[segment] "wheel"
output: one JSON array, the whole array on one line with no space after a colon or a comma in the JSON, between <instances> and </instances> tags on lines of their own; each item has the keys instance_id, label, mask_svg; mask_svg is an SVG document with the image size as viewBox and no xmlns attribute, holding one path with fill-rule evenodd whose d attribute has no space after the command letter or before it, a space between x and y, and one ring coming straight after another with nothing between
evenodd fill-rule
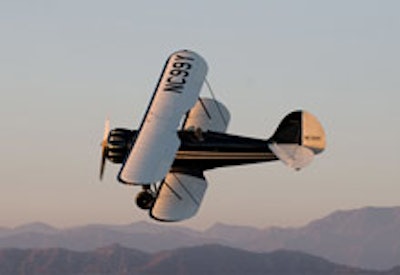
<instances>
[{"instance_id":1,"label":"wheel","mask_svg":"<svg viewBox=\"0 0 400 275\"><path fill-rule=\"evenodd\" d=\"M154 202L155 197L154 196L152 192L148 190L144 190L137 194L136 199L136 203L138 207L142 209L147 210L151 208Z\"/></svg>"}]
</instances>

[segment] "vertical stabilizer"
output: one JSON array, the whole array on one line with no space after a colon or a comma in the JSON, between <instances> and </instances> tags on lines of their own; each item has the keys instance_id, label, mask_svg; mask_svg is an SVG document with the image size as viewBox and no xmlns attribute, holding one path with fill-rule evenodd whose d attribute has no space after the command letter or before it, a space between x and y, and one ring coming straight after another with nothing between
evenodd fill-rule
<instances>
[{"instance_id":1,"label":"vertical stabilizer","mask_svg":"<svg viewBox=\"0 0 400 275\"><path fill-rule=\"evenodd\" d=\"M326 137L322 126L315 116L305 111L299 110L301 111L295 111L289 114L283 119L275 133L268 141L268 145L272 152L283 162L288 166L297 170L301 169L311 163L315 154L321 153L326 148Z\"/></svg>"}]
</instances>

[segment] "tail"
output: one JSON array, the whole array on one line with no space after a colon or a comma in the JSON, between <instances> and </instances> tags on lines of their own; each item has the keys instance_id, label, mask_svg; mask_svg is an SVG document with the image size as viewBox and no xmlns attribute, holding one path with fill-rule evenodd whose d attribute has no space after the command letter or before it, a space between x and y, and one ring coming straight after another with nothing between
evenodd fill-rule
<instances>
[{"instance_id":1,"label":"tail","mask_svg":"<svg viewBox=\"0 0 400 275\"><path fill-rule=\"evenodd\" d=\"M271 150L276 156L280 160L290 167L298 170L308 165L313 159L314 155L322 152L326 146L326 137L322 126L315 116L305 111L299 110L288 114L281 122L273 136L268 141L268 145Z\"/></svg>"}]
</instances>

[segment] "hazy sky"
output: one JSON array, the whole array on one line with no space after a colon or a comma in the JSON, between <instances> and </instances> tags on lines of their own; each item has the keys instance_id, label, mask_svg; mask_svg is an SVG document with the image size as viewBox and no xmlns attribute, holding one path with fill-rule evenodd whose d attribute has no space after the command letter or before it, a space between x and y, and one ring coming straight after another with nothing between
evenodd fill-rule
<instances>
[{"instance_id":1,"label":"hazy sky","mask_svg":"<svg viewBox=\"0 0 400 275\"><path fill-rule=\"evenodd\" d=\"M400 53L400 1L343 0L335 1L122 1L49 1L0 1L0 111L2 124L0 150L0 226L15 226L26 222L39 221L62 227L92 223L129 223L141 220L150 221L146 213L136 208L133 198L140 189L119 184L115 178L119 166L110 164L106 167L105 180L99 183L100 142L103 134L104 119L109 116L112 126L136 128L141 120L166 58L175 50L186 48L196 51L207 60L209 67L208 78L217 96L230 109L232 118L228 132L266 138L271 135L284 115L295 109L304 108L317 116L326 128L328 143L327 151L315 159L311 166L299 172L291 171L281 163L269 163L214 170L206 174L210 184L198 215L180 225L205 228L217 222L265 227L273 225L298 226L338 209L349 209L367 206L400 206ZM209 95L205 89L201 95Z\"/></svg>"}]
</instances>

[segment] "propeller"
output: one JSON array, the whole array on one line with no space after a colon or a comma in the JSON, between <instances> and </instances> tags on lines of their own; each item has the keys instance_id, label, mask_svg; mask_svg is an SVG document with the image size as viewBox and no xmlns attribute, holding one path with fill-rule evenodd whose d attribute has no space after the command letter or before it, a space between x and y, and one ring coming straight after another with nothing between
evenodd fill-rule
<instances>
[{"instance_id":1,"label":"propeller","mask_svg":"<svg viewBox=\"0 0 400 275\"><path fill-rule=\"evenodd\" d=\"M110 129L110 122L108 118L105 121L104 132L103 139L101 143L102 148L102 152L100 168L100 180L102 180L104 172L105 166L106 157L107 153L107 142Z\"/></svg>"}]
</instances>

